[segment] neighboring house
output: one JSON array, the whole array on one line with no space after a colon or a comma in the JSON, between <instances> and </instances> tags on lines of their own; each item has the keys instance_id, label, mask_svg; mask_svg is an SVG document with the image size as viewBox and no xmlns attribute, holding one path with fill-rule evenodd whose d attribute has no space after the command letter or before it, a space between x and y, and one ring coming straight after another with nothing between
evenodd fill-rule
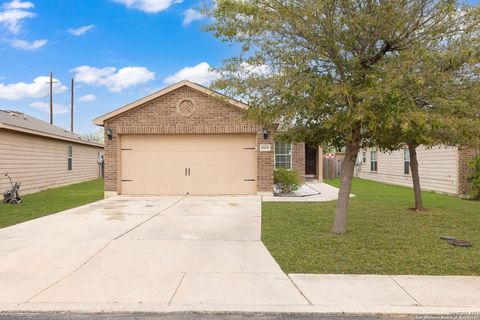
<instances>
[{"instance_id":1,"label":"neighboring house","mask_svg":"<svg viewBox=\"0 0 480 320\"><path fill-rule=\"evenodd\" d=\"M100 117L94 120L94 124L104 127L106 132L105 149L105 186L106 196L117 194L271 194L273 190L273 176L274 168L285 168L297 171L303 180L307 172L309 176L316 175L320 161L316 161L322 150L315 148L305 149L305 143L296 143L292 144L274 140L274 131L255 124L245 117L245 112L248 106L197 84L187 81L182 81ZM309 159L307 171L305 156Z\"/></svg>"},{"instance_id":2,"label":"neighboring house","mask_svg":"<svg viewBox=\"0 0 480 320\"><path fill-rule=\"evenodd\" d=\"M21 193L25 194L34 192L44 189L99 178L99 165L97 161L99 156L103 151L103 145L94 142L75 134L20 112L0 110L0 192L10 188L10 182L4 174L7 171L14 181L21 183Z\"/></svg>"},{"instance_id":3,"label":"neighboring house","mask_svg":"<svg viewBox=\"0 0 480 320\"><path fill-rule=\"evenodd\" d=\"M468 162L476 157L477 151L470 149L466 149L455 147L444 147L426 148L421 146L417 148L417 154L419 163L420 181L423 189L456 195L466 194L469 190L469 184L467 179L471 172L468 166ZM357 176L366 179L393 184L412 187L412 182L410 168L409 166L410 162L408 148L389 153L383 153L373 149L360 150L359 157L357 164Z\"/></svg>"}]
</instances>

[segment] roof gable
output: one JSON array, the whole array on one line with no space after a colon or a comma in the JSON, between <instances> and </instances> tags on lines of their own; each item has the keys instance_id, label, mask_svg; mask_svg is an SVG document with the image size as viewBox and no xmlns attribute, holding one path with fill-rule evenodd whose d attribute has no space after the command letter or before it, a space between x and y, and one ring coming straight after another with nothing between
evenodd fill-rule
<instances>
[{"instance_id":1,"label":"roof gable","mask_svg":"<svg viewBox=\"0 0 480 320\"><path fill-rule=\"evenodd\" d=\"M93 123L96 125L103 126L104 122L109 119L141 106L151 101L167 94L182 87L186 86L203 93L214 98L222 100L228 104L240 108L244 110L248 109L248 105L207 88L187 80L182 81L177 83L131 103L124 106L106 114L94 119Z\"/></svg>"}]
</instances>

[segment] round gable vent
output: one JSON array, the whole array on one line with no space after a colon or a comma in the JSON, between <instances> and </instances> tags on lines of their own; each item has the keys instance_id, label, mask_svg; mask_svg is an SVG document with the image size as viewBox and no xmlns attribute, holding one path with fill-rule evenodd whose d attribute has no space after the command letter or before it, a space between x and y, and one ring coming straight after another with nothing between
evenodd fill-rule
<instances>
[{"instance_id":1,"label":"round gable vent","mask_svg":"<svg viewBox=\"0 0 480 320\"><path fill-rule=\"evenodd\" d=\"M195 109L195 107L194 103L190 100L185 99L185 100L180 101L180 102L177 107L178 111L182 116L186 117L190 116L194 113Z\"/></svg>"}]
</instances>

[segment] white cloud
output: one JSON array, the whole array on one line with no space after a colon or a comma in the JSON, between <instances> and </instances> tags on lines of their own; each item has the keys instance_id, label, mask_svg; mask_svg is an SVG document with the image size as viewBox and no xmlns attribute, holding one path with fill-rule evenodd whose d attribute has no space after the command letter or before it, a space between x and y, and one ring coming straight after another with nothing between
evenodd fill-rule
<instances>
[{"instance_id":1,"label":"white cloud","mask_svg":"<svg viewBox=\"0 0 480 320\"><path fill-rule=\"evenodd\" d=\"M264 64L258 65L251 64L247 62L242 62L238 70L237 75L241 78L245 78L249 76L268 76L272 74L273 72L270 66Z\"/></svg>"},{"instance_id":2,"label":"white cloud","mask_svg":"<svg viewBox=\"0 0 480 320\"><path fill-rule=\"evenodd\" d=\"M151 13L157 13L165 10L169 8L173 4L180 3L184 0L112 0L115 2L120 3L130 8L136 9L144 12Z\"/></svg>"},{"instance_id":3,"label":"white cloud","mask_svg":"<svg viewBox=\"0 0 480 320\"><path fill-rule=\"evenodd\" d=\"M91 102L96 100L96 96L92 94L88 94L83 96L79 98L78 97L78 101L85 102Z\"/></svg>"},{"instance_id":4,"label":"white cloud","mask_svg":"<svg viewBox=\"0 0 480 320\"><path fill-rule=\"evenodd\" d=\"M83 26L76 28L69 28L68 31L71 34L75 36L81 36L92 30L92 29L96 27L93 25L85 25L87 26Z\"/></svg>"},{"instance_id":5,"label":"white cloud","mask_svg":"<svg viewBox=\"0 0 480 320\"><path fill-rule=\"evenodd\" d=\"M44 102L34 102L30 104L30 106L36 108L41 111L47 113L51 112L50 111L50 107L48 103ZM53 113L56 114L62 114L69 113L70 111L70 109L68 107L60 105L54 103L53 106Z\"/></svg>"},{"instance_id":6,"label":"white cloud","mask_svg":"<svg viewBox=\"0 0 480 320\"><path fill-rule=\"evenodd\" d=\"M41 76L34 79L32 83L26 83L22 82L6 85L0 82L0 99L9 100L17 100L25 98L39 98L44 96L48 94L48 87L49 77L45 76ZM55 83L54 83L53 87L54 93L61 93L66 91L67 87L61 84L61 82L57 79L53 79Z\"/></svg>"},{"instance_id":7,"label":"white cloud","mask_svg":"<svg viewBox=\"0 0 480 320\"><path fill-rule=\"evenodd\" d=\"M11 46L17 49L29 51L38 49L46 45L48 41L45 39L41 39L43 40L35 40L31 42L24 40L11 40L10 42Z\"/></svg>"},{"instance_id":8,"label":"white cloud","mask_svg":"<svg viewBox=\"0 0 480 320\"><path fill-rule=\"evenodd\" d=\"M30 18L34 18L35 14L28 10L34 7L31 2L25 2L14 0L6 3L2 7L3 11L0 11L0 25L6 28L10 33L15 34L19 34L23 20Z\"/></svg>"},{"instance_id":9,"label":"white cloud","mask_svg":"<svg viewBox=\"0 0 480 320\"><path fill-rule=\"evenodd\" d=\"M36 16L31 10L34 6L33 2L18 0L14 0L4 3L0 8L0 26L7 29L7 32L13 35L21 33L23 21L26 19L32 18ZM20 39L8 40L8 37L5 41L9 42L12 47L22 50L35 50L47 45L47 40L43 39L39 40L29 41Z\"/></svg>"},{"instance_id":10,"label":"white cloud","mask_svg":"<svg viewBox=\"0 0 480 320\"><path fill-rule=\"evenodd\" d=\"M34 7L34 4L31 2L18 0L14 0L6 3L1 7L8 10L17 9L30 9Z\"/></svg>"},{"instance_id":11,"label":"white cloud","mask_svg":"<svg viewBox=\"0 0 480 320\"><path fill-rule=\"evenodd\" d=\"M211 70L209 64L205 62L203 62L193 67L186 67L180 70L174 74L167 77L164 81L165 84L170 85L178 82L184 80L189 80L196 83L203 85L208 85L212 81L218 78L219 74Z\"/></svg>"},{"instance_id":12,"label":"white cloud","mask_svg":"<svg viewBox=\"0 0 480 320\"><path fill-rule=\"evenodd\" d=\"M205 18L207 16L196 10L190 8L186 10L185 9L184 14L183 25L187 25L194 21L201 20Z\"/></svg>"},{"instance_id":13,"label":"white cloud","mask_svg":"<svg viewBox=\"0 0 480 320\"><path fill-rule=\"evenodd\" d=\"M127 88L148 82L155 79L155 73L144 67L126 67L118 70L113 67L99 68L83 65L72 70L75 74L75 78L77 82L92 85L97 85L106 86L111 92L120 92Z\"/></svg>"},{"instance_id":14,"label":"white cloud","mask_svg":"<svg viewBox=\"0 0 480 320\"><path fill-rule=\"evenodd\" d=\"M101 69L84 65L76 68L72 70L75 74L75 78L78 82L88 84L99 84L100 80L106 78L115 72L117 68L111 67L107 67Z\"/></svg>"}]
</instances>

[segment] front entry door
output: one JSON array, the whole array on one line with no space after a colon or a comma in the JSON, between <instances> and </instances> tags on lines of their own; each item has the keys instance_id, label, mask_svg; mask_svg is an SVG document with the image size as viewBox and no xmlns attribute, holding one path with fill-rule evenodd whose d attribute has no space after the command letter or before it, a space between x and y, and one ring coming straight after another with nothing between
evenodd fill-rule
<instances>
[{"instance_id":1,"label":"front entry door","mask_svg":"<svg viewBox=\"0 0 480 320\"><path fill-rule=\"evenodd\" d=\"M305 166L306 164L305 172L307 176L316 176L317 174L317 148L313 148L308 146L306 146L305 151Z\"/></svg>"}]
</instances>

